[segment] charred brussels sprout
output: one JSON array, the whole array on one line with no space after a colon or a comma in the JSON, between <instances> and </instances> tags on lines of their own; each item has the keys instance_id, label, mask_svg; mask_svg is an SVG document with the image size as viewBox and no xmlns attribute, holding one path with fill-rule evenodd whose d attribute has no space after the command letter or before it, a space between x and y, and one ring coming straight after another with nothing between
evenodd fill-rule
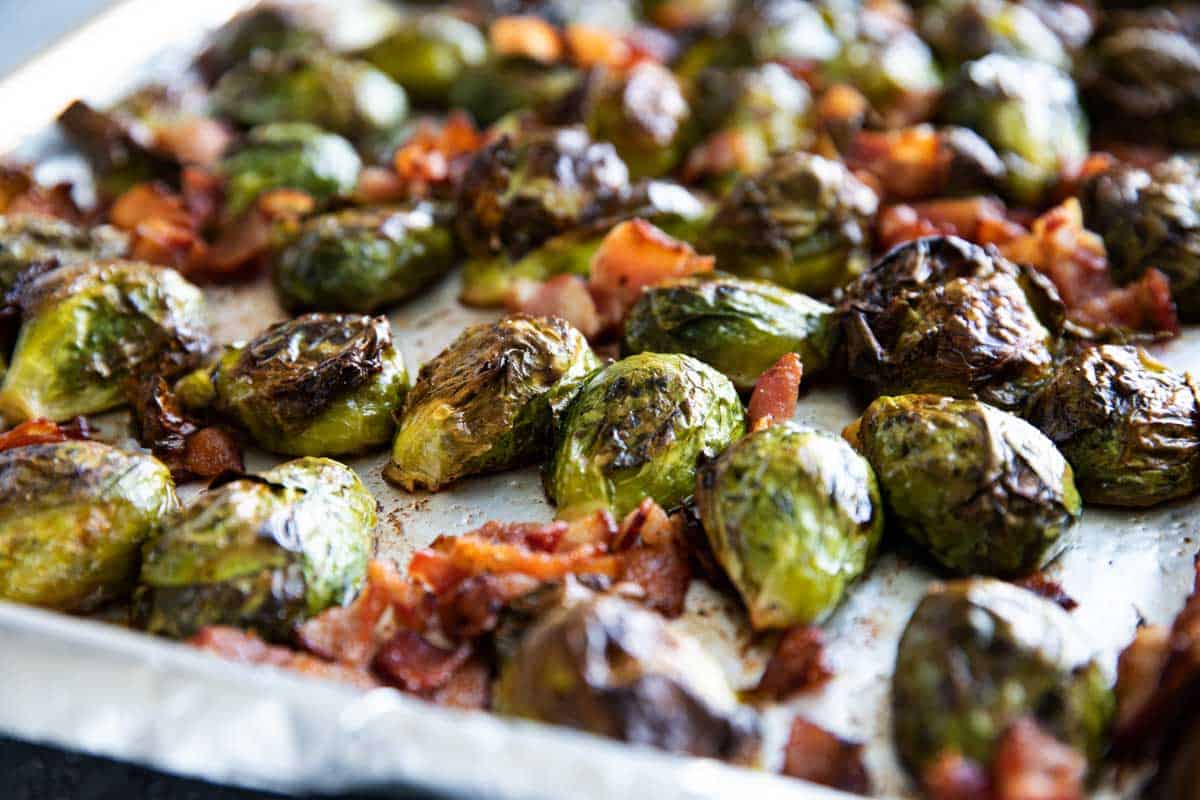
<instances>
[{"instance_id":1,"label":"charred brussels sprout","mask_svg":"<svg viewBox=\"0 0 1200 800\"><path fill-rule=\"evenodd\" d=\"M836 343L838 330L834 309L802 294L791 292L769 283L729 277L699 276L673 280L647 289L626 318L622 349L627 354L644 352L683 353L703 361L726 375L740 391L751 390L759 376L786 353L794 352L801 356L806 375L818 372L829 363Z\"/></svg>"},{"instance_id":2,"label":"charred brussels sprout","mask_svg":"<svg viewBox=\"0 0 1200 800\"><path fill-rule=\"evenodd\" d=\"M394 349L386 317L327 314L310 314L272 326L246 345L229 347L211 373L213 408L240 423L264 449L291 455L342 455L362 452L387 443L394 429L393 414L402 401L407 387L407 374L401 354Z\"/></svg>"},{"instance_id":3,"label":"charred brussels sprout","mask_svg":"<svg viewBox=\"0 0 1200 800\"><path fill-rule=\"evenodd\" d=\"M1050 350L1054 338L1041 321L1025 289L1033 285L1016 265L978 246L953 237L933 237L899 245L849 288L841 308L850 374L883 394L932 393L965 398L975 397L1008 410L1020 410L1034 391L1049 378L1054 361ZM1042 298L1031 291L1040 308Z\"/></svg>"},{"instance_id":4,"label":"charred brussels sprout","mask_svg":"<svg viewBox=\"0 0 1200 800\"><path fill-rule=\"evenodd\" d=\"M582 334L561 320L512 315L496 323L469 327L444 351L422 367L404 406L385 478L407 490L438 489L470 475L501 470L529 463L542 456L549 446L553 418L564 398L598 363Z\"/></svg>"},{"instance_id":5,"label":"charred brussels sprout","mask_svg":"<svg viewBox=\"0 0 1200 800\"><path fill-rule=\"evenodd\" d=\"M1119 164L1093 176L1085 184L1080 194L1087 227L1103 235L1110 262L1118 279L1124 281L1136 280L1148 267L1158 268L1170 277L1172 294L1182 318L1189 321L1200 321L1200 160L1178 156L1146 170Z\"/></svg>"},{"instance_id":6,"label":"charred brussels sprout","mask_svg":"<svg viewBox=\"0 0 1200 800\"><path fill-rule=\"evenodd\" d=\"M261 52L269 53L290 50L298 51L322 48L325 44L321 35L293 9L278 5L261 4L235 17L214 33L206 49L197 59L198 68L208 82L213 83L228 70Z\"/></svg>"},{"instance_id":7,"label":"charred brussels sprout","mask_svg":"<svg viewBox=\"0 0 1200 800\"><path fill-rule=\"evenodd\" d=\"M761 0L751 3L740 3L729 25L716 27L689 47L676 66L676 72L689 81L706 68L736 68L768 63L823 63L838 54L840 45L818 8L805 0Z\"/></svg>"},{"instance_id":8,"label":"charred brussels sprout","mask_svg":"<svg viewBox=\"0 0 1200 800\"><path fill-rule=\"evenodd\" d=\"M701 237L699 250L716 255L718 268L741 275L769 280L790 289L816 296L825 296L854 279L869 265L872 221L879 201L874 192L851 174L844 164L797 151L777 158L760 174L738 180Z\"/></svg>"},{"instance_id":9,"label":"charred brussels sprout","mask_svg":"<svg viewBox=\"0 0 1200 800\"><path fill-rule=\"evenodd\" d=\"M301 190L312 196L320 204L350 193L357 183L361 162L353 147L343 138L306 123L276 123L258 127L251 131L245 144L221 163L220 171L226 179L226 213L235 217L249 207L262 192L284 188Z\"/></svg>"},{"instance_id":10,"label":"charred brussels sprout","mask_svg":"<svg viewBox=\"0 0 1200 800\"><path fill-rule=\"evenodd\" d=\"M694 493L697 463L702 456L714 456L744 433L744 413L734 385L716 370L686 355L642 353L611 364L588 377L567 408L555 435L555 448L545 474L545 486L563 519L606 509L619 519L649 496L666 509L676 506Z\"/></svg>"},{"instance_id":11,"label":"charred brussels sprout","mask_svg":"<svg viewBox=\"0 0 1200 800\"><path fill-rule=\"evenodd\" d=\"M125 254L128 246L127 237L116 229L105 226L88 229L82 228L62 220L35 214L0 215L0 296L14 288L21 273L35 265L69 265L85 261L117 258Z\"/></svg>"},{"instance_id":12,"label":"charred brussels sprout","mask_svg":"<svg viewBox=\"0 0 1200 800\"><path fill-rule=\"evenodd\" d=\"M1149 506L1200 491L1200 401L1197 388L1188 376L1175 373L1137 347L1103 346L1083 350L1058 367L1054 378L1036 398L1026 418L1056 443L1073 467L1083 499L1090 503L1138 507Z\"/></svg>"},{"instance_id":13,"label":"charred brussels sprout","mask_svg":"<svg viewBox=\"0 0 1200 800\"><path fill-rule=\"evenodd\" d=\"M305 224L298 237L277 256L274 263L274 283L284 305L290 309L371 312L412 297L448 272L454 261L455 249L451 232L437 223L429 206L420 206L410 209L351 209L314 218Z\"/></svg>"},{"instance_id":14,"label":"charred brussels sprout","mask_svg":"<svg viewBox=\"0 0 1200 800\"><path fill-rule=\"evenodd\" d=\"M0 598L71 611L86 610L123 594L136 580L140 548L162 517L179 507L170 474L162 464L148 455L124 452L100 443L72 441L19 447L0 452Z\"/></svg>"},{"instance_id":15,"label":"charred brussels sprout","mask_svg":"<svg viewBox=\"0 0 1200 800\"><path fill-rule=\"evenodd\" d=\"M1018 201L1030 204L1040 201L1059 179L1062 172L1081 163L1088 153L1087 123L1079 104L1074 83L1067 74L1049 64L1000 54L993 54L963 65L945 103L945 114L950 122L973 128L996 148L1008 167L1009 179L1008 191Z\"/></svg>"},{"instance_id":16,"label":"charred brussels sprout","mask_svg":"<svg viewBox=\"0 0 1200 800\"><path fill-rule=\"evenodd\" d=\"M943 60L952 63L960 63L981 58L991 53L1000 53L1032 59L1063 69L1071 69L1070 55L1056 34L1041 18L1035 9L1024 3L1011 0L936 0L924 5L920 12L920 32Z\"/></svg>"},{"instance_id":17,"label":"charred brussels sprout","mask_svg":"<svg viewBox=\"0 0 1200 800\"><path fill-rule=\"evenodd\" d=\"M572 67L560 65L549 65L526 59L493 57L482 64L464 69L449 91L449 106L467 110L481 126L491 125L510 113L527 109L537 112L555 105L581 84L581 73Z\"/></svg>"},{"instance_id":18,"label":"charred brussels sprout","mask_svg":"<svg viewBox=\"0 0 1200 800\"><path fill-rule=\"evenodd\" d=\"M551 611L524 635L512 658L504 666L496 691L496 707L499 712L575 728L615 739L681 753L745 763L756 762L760 744L760 725L752 709L739 705L720 668L694 640L673 630L661 617L617 596L601 596Z\"/></svg>"},{"instance_id":19,"label":"charred brussels sprout","mask_svg":"<svg viewBox=\"0 0 1200 800\"><path fill-rule=\"evenodd\" d=\"M595 139L612 142L634 178L658 176L668 172L679 162L693 137L692 113L680 82L667 68L646 60L623 75L607 74L602 77L587 104L586 118L589 131Z\"/></svg>"},{"instance_id":20,"label":"charred brussels sprout","mask_svg":"<svg viewBox=\"0 0 1200 800\"><path fill-rule=\"evenodd\" d=\"M281 122L305 122L351 138L359 138L393 128L405 118L408 106L405 92L387 76L366 62L350 60L319 50L279 52L243 63L227 72L214 89L212 99L217 112L247 126Z\"/></svg>"},{"instance_id":21,"label":"charred brussels sprout","mask_svg":"<svg viewBox=\"0 0 1200 800\"><path fill-rule=\"evenodd\" d=\"M1011 724L1030 716L1049 734L1086 755L1094 766L1104 751L1115 703L1108 683L1064 610L1024 589L991 579L980 578L935 585L918 606L901 639L891 690L895 741L904 765L917 777L942 754L958 754L990 767L999 741Z\"/></svg>"},{"instance_id":22,"label":"charred brussels sprout","mask_svg":"<svg viewBox=\"0 0 1200 800\"><path fill-rule=\"evenodd\" d=\"M975 400L956 400L929 394L877 398L847 434L873 467L889 511L902 530L943 565L954 572L1010 576L1024 575L1044 565L1062 550L1068 533L1081 514L1081 501L1070 467L1051 441L1022 419Z\"/></svg>"},{"instance_id":23,"label":"charred brussels sprout","mask_svg":"<svg viewBox=\"0 0 1200 800\"><path fill-rule=\"evenodd\" d=\"M376 502L352 470L337 462L318 457L294 460L257 475L238 476L207 491L164 523L164 531L145 548L139 586L134 602L135 620L149 632L184 639L206 625L222 624L250 628L272 640L287 641L294 625L332 605L348 602L361 586L372 549L372 531L376 522Z\"/></svg>"},{"instance_id":24,"label":"charred brussels sprout","mask_svg":"<svg viewBox=\"0 0 1200 800\"><path fill-rule=\"evenodd\" d=\"M730 446L719 458L702 466L697 479L696 504L714 554L746 603L754 629L783 628L822 621L838 605L848 584L863 574L872 559L883 532L883 512L872 467L844 441L830 434L784 422L750 434Z\"/></svg>"},{"instance_id":25,"label":"charred brussels sprout","mask_svg":"<svg viewBox=\"0 0 1200 800\"><path fill-rule=\"evenodd\" d=\"M59 421L112 409L123 402L126 380L144 371L179 373L192 366L209 347L203 293L175 271L138 262L112 261L83 263L56 268L22 282L16 293L22 321L9 370L0 389L0 412L10 423L40 416Z\"/></svg>"},{"instance_id":26,"label":"charred brussels sprout","mask_svg":"<svg viewBox=\"0 0 1200 800\"><path fill-rule=\"evenodd\" d=\"M487 43L481 32L474 26L449 14L430 13L417 15L402 21L387 36L364 51L363 57L400 84L417 104L444 105L451 89L462 74L469 68L481 65L487 56Z\"/></svg>"}]
</instances>

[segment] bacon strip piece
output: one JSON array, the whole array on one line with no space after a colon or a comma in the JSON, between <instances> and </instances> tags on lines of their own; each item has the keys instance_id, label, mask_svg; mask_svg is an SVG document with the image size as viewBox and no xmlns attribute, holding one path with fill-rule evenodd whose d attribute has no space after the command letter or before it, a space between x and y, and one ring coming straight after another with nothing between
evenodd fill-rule
<instances>
[{"instance_id":1,"label":"bacon strip piece","mask_svg":"<svg viewBox=\"0 0 1200 800\"><path fill-rule=\"evenodd\" d=\"M799 356L794 353L787 353L759 377L755 384L749 404L748 413L748 420L751 431L762 430L776 423L789 420L795 415L803 372L803 366Z\"/></svg>"},{"instance_id":2,"label":"bacon strip piece","mask_svg":"<svg viewBox=\"0 0 1200 800\"><path fill-rule=\"evenodd\" d=\"M710 272L715 268L715 257L698 255L690 245L672 237L643 219L633 219L618 224L605 237L591 262L590 288L595 292L612 295L619 300L622 309L626 310L634 304L644 288L674 277Z\"/></svg>"},{"instance_id":3,"label":"bacon strip piece","mask_svg":"<svg viewBox=\"0 0 1200 800\"><path fill-rule=\"evenodd\" d=\"M862 758L862 744L845 740L806 720L798 717L793 721L786 747L783 775L810 781L845 791L866 794L872 789Z\"/></svg>"},{"instance_id":4,"label":"bacon strip piece","mask_svg":"<svg viewBox=\"0 0 1200 800\"><path fill-rule=\"evenodd\" d=\"M802 625L788 629L780 639L755 690L756 694L774 700L783 700L794 694L823 686L834 674L826 660L824 646L824 634L818 626Z\"/></svg>"},{"instance_id":5,"label":"bacon strip piece","mask_svg":"<svg viewBox=\"0 0 1200 800\"><path fill-rule=\"evenodd\" d=\"M334 663L303 653L265 643L255 633L225 626L209 626L201 630L189 640L188 644L235 662L280 667L321 679L344 683L364 690L379 687L379 682L366 671L350 666Z\"/></svg>"},{"instance_id":6,"label":"bacon strip piece","mask_svg":"<svg viewBox=\"0 0 1200 800\"><path fill-rule=\"evenodd\" d=\"M20 424L10 430L0 434L0 452L14 448L32 445L63 442L69 439L87 439L87 426L86 421L82 421L82 427L74 436L70 429L62 427L50 420L43 418L37 418Z\"/></svg>"},{"instance_id":7,"label":"bacon strip piece","mask_svg":"<svg viewBox=\"0 0 1200 800\"><path fill-rule=\"evenodd\" d=\"M1087 767L1086 758L1078 751L1062 743L1047 733L1032 719L1024 718L1011 725L998 744L992 768L993 800L1082 800L1085 796L1084 783Z\"/></svg>"},{"instance_id":8,"label":"bacon strip piece","mask_svg":"<svg viewBox=\"0 0 1200 800\"><path fill-rule=\"evenodd\" d=\"M589 291L585 279L575 275L558 275L543 283L525 280L517 281L504 301L508 310L543 317L558 317L570 323L588 339L594 339L602 330L604 325L595 301Z\"/></svg>"}]
</instances>

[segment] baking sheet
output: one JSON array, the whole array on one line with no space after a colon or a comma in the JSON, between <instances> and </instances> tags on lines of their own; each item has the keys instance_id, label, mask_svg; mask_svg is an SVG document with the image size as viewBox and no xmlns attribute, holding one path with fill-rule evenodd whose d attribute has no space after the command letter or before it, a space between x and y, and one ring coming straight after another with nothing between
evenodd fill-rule
<instances>
[{"instance_id":1,"label":"baking sheet","mask_svg":"<svg viewBox=\"0 0 1200 800\"><path fill-rule=\"evenodd\" d=\"M434 708L388 689L363 695L268 669L234 665L181 646L92 622L0 603L0 732L136 761L206 778L286 791L337 791L367 787L417 785L454 793L522 798L668 798L765 795L816 798L846 796L806 784L703 761L637 750L565 730ZM57 136L43 132L57 110L78 95L98 103L110 103L142 77L168 75L182 67L202 31L249 3L244 0L213 0L185 5L129 0L0 85L0 152L19 143L18 156L43 162L42 175L68 176L80 170ZM1189 589L1200 518L1200 501L1195 499L1150 511L1120 513L1088 508L1068 551L1047 571L1081 605L1072 613L1109 671L1139 622L1166 623L1175 615ZM889 746L888 688L896 644L912 610L934 575L887 553L826 626L835 678L819 692L767 711L769 746L781 746L790 717L797 711L847 737L867 740L866 763L881 797L913 796ZM350 461L383 506L377 533L379 554L406 563L410 554L441 534L459 534L490 520L544 520L552 517L535 468L467 480L441 494L405 494L386 484L379 475L387 453ZM449 276L428 295L389 314L396 338L412 373L467 326L498 315L458 305L456 276ZM676 624L702 639L738 687L753 685L767 655L752 644L737 606L696 582L688 599L688 613ZM284 315L266 284L207 290L218 341L245 339ZM844 388L819 386L803 395L796 419L835 432L858 415ZM1192 329L1154 354L1178 369L1200 372L1200 330ZM117 413L102 420L102 430L123 437L125 416ZM251 452L248 467L266 467L275 459ZM1130 789L1108 785L1097 797L1119 797Z\"/></svg>"}]
</instances>

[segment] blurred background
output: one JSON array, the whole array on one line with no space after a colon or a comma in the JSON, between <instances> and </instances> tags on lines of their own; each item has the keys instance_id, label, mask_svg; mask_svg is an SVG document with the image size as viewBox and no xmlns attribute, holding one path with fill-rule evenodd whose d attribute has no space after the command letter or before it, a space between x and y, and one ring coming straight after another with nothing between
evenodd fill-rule
<instances>
[{"instance_id":1,"label":"blurred background","mask_svg":"<svg viewBox=\"0 0 1200 800\"><path fill-rule=\"evenodd\" d=\"M36 54L44 47L88 18L95 15L111 4L112 0L0 0L0 74L7 73Z\"/></svg>"}]
</instances>

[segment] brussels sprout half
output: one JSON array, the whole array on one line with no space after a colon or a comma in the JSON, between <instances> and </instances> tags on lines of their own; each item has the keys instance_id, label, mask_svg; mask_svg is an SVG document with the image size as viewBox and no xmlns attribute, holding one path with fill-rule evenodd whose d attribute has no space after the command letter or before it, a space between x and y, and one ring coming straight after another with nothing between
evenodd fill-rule
<instances>
[{"instance_id":1,"label":"brussels sprout half","mask_svg":"<svg viewBox=\"0 0 1200 800\"><path fill-rule=\"evenodd\" d=\"M289 641L293 626L332 605L349 602L360 588L372 550L372 531L376 522L376 502L352 470L336 461L302 457L256 475L239 476L210 489L164 523L162 534L147 545L134 604L134 619L149 632L179 638L190 636L204 626L222 624L253 629L270 640Z\"/></svg>"},{"instance_id":2,"label":"brussels sprout half","mask_svg":"<svg viewBox=\"0 0 1200 800\"><path fill-rule=\"evenodd\" d=\"M273 281L283 304L290 309L353 312L372 312L413 297L448 272L455 261L455 244L450 230L436 222L431 208L423 205L408 209L350 209L313 218L305 223L297 239L283 249L274 260Z\"/></svg>"},{"instance_id":3,"label":"brussels sprout half","mask_svg":"<svg viewBox=\"0 0 1200 800\"><path fill-rule=\"evenodd\" d=\"M1029 716L1054 737L1086 754L1094 766L1104 751L1115 702L1109 685L1066 613L1053 603L1019 587L991 579L978 578L935 585L918 606L901 639L892 684L892 715L896 745L904 765L918 778L929 764L948 751L990 767L1000 738L1012 723Z\"/></svg>"},{"instance_id":4,"label":"brussels sprout half","mask_svg":"<svg viewBox=\"0 0 1200 800\"><path fill-rule=\"evenodd\" d=\"M170 269L129 261L79 263L54 269L22 282L18 295L22 321L9 370L0 386L0 414L10 423L42 416L57 421L108 410L123 403L126 380L142 372L156 370L168 375L189 369L209 347L203 292Z\"/></svg>"},{"instance_id":5,"label":"brussels sprout half","mask_svg":"<svg viewBox=\"0 0 1200 800\"><path fill-rule=\"evenodd\" d=\"M400 21L394 29L362 53L362 57L400 84L416 103L445 106L451 89L468 68L480 66L487 57L487 42L482 33L473 25L449 14L439 13L420 13Z\"/></svg>"},{"instance_id":6,"label":"brussels sprout half","mask_svg":"<svg viewBox=\"0 0 1200 800\"><path fill-rule=\"evenodd\" d=\"M719 665L694 640L672 629L661 616L612 595L592 598L549 612L524 635L511 659L504 666L496 689L495 706L502 713L572 727L607 737L675 752L745 763L756 762L761 741L760 724L752 709L739 705Z\"/></svg>"},{"instance_id":7,"label":"brussels sprout half","mask_svg":"<svg viewBox=\"0 0 1200 800\"><path fill-rule=\"evenodd\" d=\"M864 573L872 560L883 531L883 511L873 469L845 441L833 435L784 422L750 434L730 446L720 457L700 467L696 488L696 505L714 554L746 603L754 629L783 628L822 621L838 605L848 585Z\"/></svg>"},{"instance_id":8,"label":"brussels sprout half","mask_svg":"<svg viewBox=\"0 0 1200 800\"><path fill-rule=\"evenodd\" d=\"M759 376L787 352L800 355L806 375L816 374L830 362L837 342L838 325L833 308L813 299L763 281L706 275L668 281L647 289L625 319L622 350L626 355L643 352L682 353L695 357L725 374L741 392L751 390Z\"/></svg>"},{"instance_id":9,"label":"brussels sprout half","mask_svg":"<svg viewBox=\"0 0 1200 800\"><path fill-rule=\"evenodd\" d=\"M311 22L293 8L274 4L261 3L234 17L213 34L206 48L197 59L198 68L208 82L213 84L229 69L248 60L257 53L321 49L325 43L321 34L312 28Z\"/></svg>"},{"instance_id":10,"label":"brussels sprout half","mask_svg":"<svg viewBox=\"0 0 1200 800\"><path fill-rule=\"evenodd\" d=\"M606 509L619 519L636 507L647 496L664 508L673 508L693 494L697 464L702 456L715 456L744 433L744 412L735 387L723 374L687 355L643 353L620 360L588 376L568 406L555 433L555 447L544 476L547 493L558 506L560 518L571 518Z\"/></svg>"},{"instance_id":11,"label":"brussels sprout half","mask_svg":"<svg viewBox=\"0 0 1200 800\"><path fill-rule=\"evenodd\" d=\"M1074 469L1079 489L1085 502L1143 508L1200 491L1200 395L1190 377L1172 371L1137 347L1103 346L1085 349L1060 365L1053 379L1036 397L1026 417L1058 446Z\"/></svg>"},{"instance_id":12,"label":"brussels sprout half","mask_svg":"<svg viewBox=\"0 0 1200 800\"><path fill-rule=\"evenodd\" d=\"M937 0L922 5L919 14L919 27L922 35L943 61L957 64L981 58L992 52L1027 58L1067 70L1071 69L1071 56L1054 31L1041 18L1036 10L1029 5L1011 0Z\"/></svg>"},{"instance_id":13,"label":"brussels sprout half","mask_svg":"<svg viewBox=\"0 0 1200 800\"><path fill-rule=\"evenodd\" d=\"M904 533L945 567L957 573L1014 576L1024 575L1046 564L1062 550L1083 509L1071 468L1050 440L1022 419L975 400L956 400L929 394L877 398L846 434L870 463L877 477L890 515Z\"/></svg>"},{"instance_id":14,"label":"brussels sprout half","mask_svg":"<svg viewBox=\"0 0 1200 800\"><path fill-rule=\"evenodd\" d=\"M578 69L563 65L549 65L526 59L493 57L481 64L464 69L450 89L448 97L450 107L466 109L480 126L489 126L511 113L526 110L541 111L561 101L581 84L582 75Z\"/></svg>"},{"instance_id":15,"label":"brussels sprout half","mask_svg":"<svg viewBox=\"0 0 1200 800\"><path fill-rule=\"evenodd\" d=\"M128 250L128 238L115 228L103 226L87 229L62 220L37 214L0 214L0 298L14 288L20 275L34 265L54 265L63 266L86 261L119 258Z\"/></svg>"},{"instance_id":16,"label":"brussels sprout half","mask_svg":"<svg viewBox=\"0 0 1200 800\"><path fill-rule=\"evenodd\" d=\"M138 453L127 453L97 442L69 441L59 443L31 445L0 451L0 598L69 611L86 611L131 589L137 574L140 548L164 516L177 509L178 503L169 471L153 457Z\"/></svg>"},{"instance_id":17,"label":"brussels sprout half","mask_svg":"<svg viewBox=\"0 0 1200 800\"><path fill-rule=\"evenodd\" d=\"M624 74L605 74L597 81L586 102L585 118L589 132L596 140L612 142L634 178L655 177L668 173L681 159L694 138L694 120L683 86L670 70L652 61L643 61Z\"/></svg>"},{"instance_id":18,"label":"brussels sprout half","mask_svg":"<svg viewBox=\"0 0 1200 800\"><path fill-rule=\"evenodd\" d=\"M537 460L549 448L553 419L570 392L599 363L581 333L562 320L514 315L495 323L470 326L445 350L422 367L404 405L385 478L407 490L438 489L470 475L507 469Z\"/></svg>"}]
</instances>

